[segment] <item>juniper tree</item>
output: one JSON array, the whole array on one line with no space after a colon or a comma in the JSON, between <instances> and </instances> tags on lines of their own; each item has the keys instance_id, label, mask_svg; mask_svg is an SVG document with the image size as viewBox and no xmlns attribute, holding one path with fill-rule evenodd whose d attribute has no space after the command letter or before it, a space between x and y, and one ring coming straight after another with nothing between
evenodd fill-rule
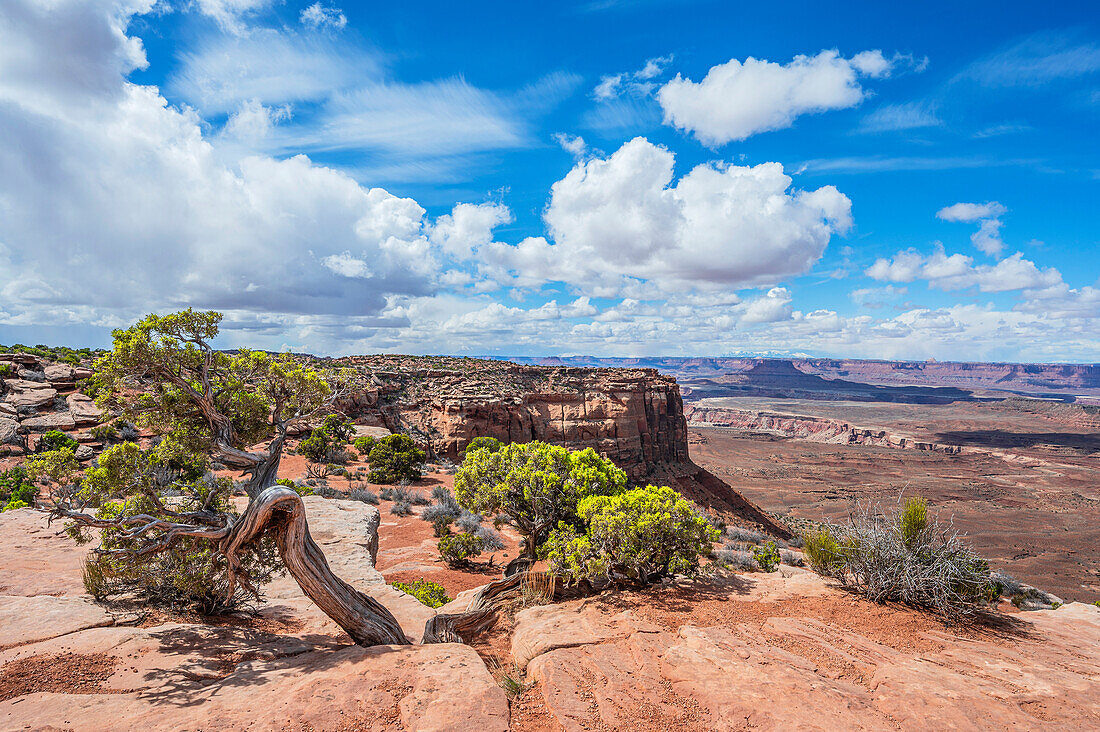
<instances>
[{"instance_id":1,"label":"juniper tree","mask_svg":"<svg viewBox=\"0 0 1100 732\"><path fill-rule=\"evenodd\" d=\"M284 566L310 598L360 645L408 643L397 621L385 607L336 577L308 530L304 502L296 491L274 484L289 429L304 426L328 409L344 388L340 374L323 374L287 357L245 350L230 355L212 348L223 316L219 313L188 310L164 316L149 315L132 327L113 332L113 349L95 363L94 387L100 405L118 411L129 421L158 435L157 456L120 461L115 475L105 477L101 471L80 482L54 482L53 513L80 526L104 529L105 541L99 552L123 562L142 563L172 550L182 542L207 545L224 569L224 591L230 596L242 586L255 592L247 561L266 539L273 540ZM238 515L229 509L227 481L176 481L187 493L183 500L165 501L148 460L206 468L215 460L247 475L248 506Z\"/></svg>"}]
</instances>

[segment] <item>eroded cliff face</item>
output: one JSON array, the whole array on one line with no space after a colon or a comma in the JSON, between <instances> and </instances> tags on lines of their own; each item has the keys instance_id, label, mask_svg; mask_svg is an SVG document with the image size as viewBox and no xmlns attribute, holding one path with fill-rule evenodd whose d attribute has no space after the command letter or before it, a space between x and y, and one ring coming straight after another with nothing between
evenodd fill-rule
<instances>
[{"instance_id":1,"label":"eroded cliff face","mask_svg":"<svg viewBox=\"0 0 1100 732\"><path fill-rule=\"evenodd\" d=\"M964 449L959 446L918 440L911 437L892 434L884 430L862 428L829 418L786 414L757 410L712 407L698 404L688 404L685 409L685 419L691 424L698 426L724 427L747 432L761 432L814 442L833 444L868 445L958 454Z\"/></svg>"},{"instance_id":2,"label":"eroded cliff face","mask_svg":"<svg viewBox=\"0 0 1100 732\"><path fill-rule=\"evenodd\" d=\"M543 441L575 449L592 448L620 465L635 480L689 461L686 425L677 381L650 369L604 369L536 367L458 359L447 359L447 368L396 369L367 358L341 359L361 374L360 383L348 399L344 409L358 421L412 434L428 447L433 456L458 460L463 449L472 439L486 435L507 442Z\"/></svg>"},{"instance_id":3,"label":"eroded cliff face","mask_svg":"<svg viewBox=\"0 0 1100 732\"><path fill-rule=\"evenodd\" d=\"M648 368L585 368L517 365L512 363L471 359L387 356L340 358L326 365L355 369L355 386L340 407L357 422L410 434L435 457L458 461L465 446L476 437L491 436L506 442L542 441L575 449L592 448L626 471L632 482L671 485L702 506L788 539L791 531L744 498L736 490L689 460L687 426L679 387L675 379Z\"/></svg>"}]
</instances>

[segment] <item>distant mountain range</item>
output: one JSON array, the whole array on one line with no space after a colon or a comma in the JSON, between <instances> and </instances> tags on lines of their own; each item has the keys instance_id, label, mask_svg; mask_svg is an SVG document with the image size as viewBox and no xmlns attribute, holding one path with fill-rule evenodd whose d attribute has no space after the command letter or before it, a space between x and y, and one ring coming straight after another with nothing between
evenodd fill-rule
<instances>
[{"instance_id":1,"label":"distant mountain range","mask_svg":"<svg viewBox=\"0 0 1100 732\"><path fill-rule=\"evenodd\" d=\"M659 357L615 358L571 356L567 357L507 357L511 361L523 364L561 366L654 368L678 379L687 399L717 396L790 396L794 398L865 398L876 401L946 401L970 398L1003 398L1009 395L1021 395L1072 401L1100 401L1100 364L1045 364L835 359L814 358L770 359L743 357ZM952 390L932 392L912 391L914 387Z\"/></svg>"}]
</instances>

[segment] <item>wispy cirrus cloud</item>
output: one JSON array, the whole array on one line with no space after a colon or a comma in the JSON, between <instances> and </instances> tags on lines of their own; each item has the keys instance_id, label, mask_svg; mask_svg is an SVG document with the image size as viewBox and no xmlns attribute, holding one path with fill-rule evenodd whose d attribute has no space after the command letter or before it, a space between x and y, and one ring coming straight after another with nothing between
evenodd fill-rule
<instances>
[{"instance_id":1,"label":"wispy cirrus cloud","mask_svg":"<svg viewBox=\"0 0 1100 732\"><path fill-rule=\"evenodd\" d=\"M972 80L991 87L1005 87L1036 86L1100 73L1100 44L1093 42L1078 42L1073 35L1062 33L1041 33L1032 36L972 63L957 76L956 80Z\"/></svg>"}]
</instances>

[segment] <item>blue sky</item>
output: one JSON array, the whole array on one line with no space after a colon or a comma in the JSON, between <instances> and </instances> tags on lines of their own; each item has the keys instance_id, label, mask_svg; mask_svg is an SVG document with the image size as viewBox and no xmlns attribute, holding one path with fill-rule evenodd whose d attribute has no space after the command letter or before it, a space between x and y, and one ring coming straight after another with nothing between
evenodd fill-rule
<instances>
[{"instance_id":1,"label":"blue sky","mask_svg":"<svg viewBox=\"0 0 1100 732\"><path fill-rule=\"evenodd\" d=\"M824 5L602 0L584 3L374 4L264 0L12 0L0 6L0 211L0 342L107 344L110 330L149 312L193 306L226 312L224 343L337 354L363 352L646 355L800 354L884 358L1100 362L1100 142L1100 13L1094 4L957 3Z\"/></svg>"}]
</instances>

